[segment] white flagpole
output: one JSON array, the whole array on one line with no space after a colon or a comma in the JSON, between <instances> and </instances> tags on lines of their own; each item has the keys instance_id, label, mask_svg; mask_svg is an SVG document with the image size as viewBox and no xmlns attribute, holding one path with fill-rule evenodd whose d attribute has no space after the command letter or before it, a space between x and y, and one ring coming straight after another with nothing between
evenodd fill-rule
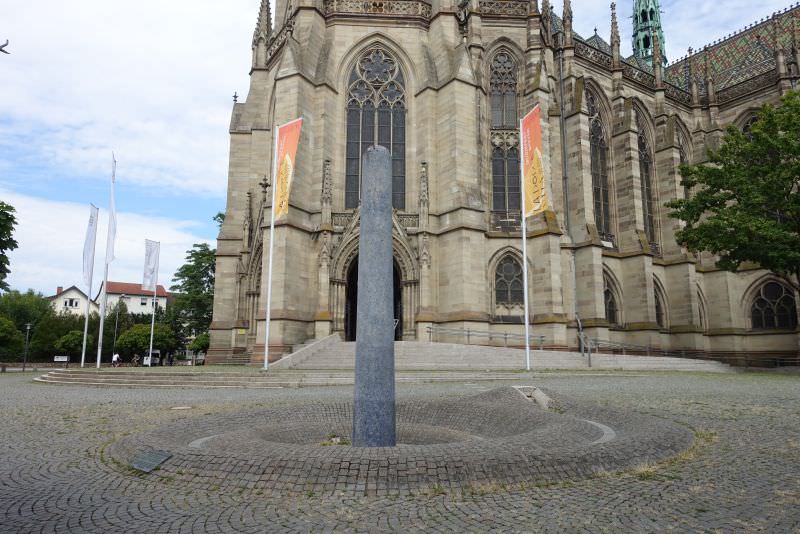
<instances>
[{"instance_id":1,"label":"white flagpole","mask_svg":"<svg viewBox=\"0 0 800 534\"><path fill-rule=\"evenodd\" d=\"M270 329L271 307L271 294L273 263L274 230L275 220L275 210L277 182L277 163L280 127L276 127L274 135L275 135L273 155L272 176L272 191L271 214L268 263L267 293L265 335L264 364L263 369L268 371L269 365L269 341Z\"/></svg>"},{"instance_id":2,"label":"white flagpole","mask_svg":"<svg viewBox=\"0 0 800 534\"><path fill-rule=\"evenodd\" d=\"M522 149L520 151L520 169L521 191L521 223L523 266L524 311L525 333L526 367L527 372L531 370L530 340L529 335L529 306L528 283L528 267L527 244L526 219L526 209L524 155L523 124L523 119L520 122L520 145Z\"/></svg>"},{"instance_id":3,"label":"white flagpole","mask_svg":"<svg viewBox=\"0 0 800 534\"><path fill-rule=\"evenodd\" d=\"M92 232L89 258L88 286L87 299L83 337L81 360L81 368L85 368L85 361L87 345L89 317L90 313L92 299L91 299L93 276L93 271L95 256L96 233L98 213L98 209L93 205L90 204L90 219L88 232ZM84 262L86 261L86 249L84 252ZM87 234L87 243L89 237ZM87 267L85 263L83 268Z\"/></svg>"},{"instance_id":4,"label":"white flagpole","mask_svg":"<svg viewBox=\"0 0 800 534\"><path fill-rule=\"evenodd\" d=\"M153 302L153 309L151 321L151 328L148 357L149 355L149 366L152 367L152 353L153 349L154 329L155 317L158 303L157 298L158 276L159 265L160 257L156 260L156 265L154 281ZM160 242L158 245L160 249ZM160 255L160 250L159 251L159 257Z\"/></svg>"},{"instance_id":5,"label":"white flagpole","mask_svg":"<svg viewBox=\"0 0 800 534\"><path fill-rule=\"evenodd\" d=\"M114 252L113 248L116 231L116 217L114 191L116 164L117 163L112 152L112 175L111 196L109 214L109 222L107 238L103 288L101 305L100 310L100 319L96 367L100 370L103 339L104 323L107 304L107 294L108 272L109 263L114 260Z\"/></svg>"}]
</instances>

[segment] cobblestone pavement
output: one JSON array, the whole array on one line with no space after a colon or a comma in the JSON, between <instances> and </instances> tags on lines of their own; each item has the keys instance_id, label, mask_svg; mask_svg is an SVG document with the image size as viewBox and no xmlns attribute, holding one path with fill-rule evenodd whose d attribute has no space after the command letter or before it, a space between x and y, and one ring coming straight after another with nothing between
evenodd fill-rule
<instances>
[{"instance_id":1,"label":"cobblestone pavement","mask_svg":"<svg viewBox=\"0 0 800 534\"><path fill-rule=\"evenodd\" d=\"M405 495L363 496L309 493L275 497L259 490L188 487L164 471L141 475L115 462L107 452L110 445L125 437L189 418L350 399L351 388L318 388L258 391L206 391L118 390L36 385L29 382L33 375L0 375L0 532L365 532L388 531L417 532L446 531L471 532L800 532L800 379L796 376L756 374L715 375L623 373L608 375L558 373L542 375L531 381L558 400L565 415L591 407L657 417L694 430L695 446L671 460L585 479L547 484L480 485L452 492L437 486ZM398 399L453 398L495 387L484 383L403 385L398 388Z\"/></svg>"}]
</instances>

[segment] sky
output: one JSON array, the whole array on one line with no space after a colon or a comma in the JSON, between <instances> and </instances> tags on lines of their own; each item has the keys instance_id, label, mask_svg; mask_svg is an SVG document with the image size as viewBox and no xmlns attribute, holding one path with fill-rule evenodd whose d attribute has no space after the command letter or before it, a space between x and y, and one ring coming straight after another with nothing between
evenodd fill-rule
<instances>
[{"instance_id":1,"label":"sky","mask_svg":"<svg viewBox=\"0 0 800 534\"><path fill-rule=\"evenodd\" d=\"M101 208L96 257L94 294L102 277L112 152L118 161L116 199L118 217L117 258L109 267L109 280L131 282L141 281L145 238L162 242L160 282L167 286L194 242L214 244L218 230L211 217L225 209L230 116L234 91L244 100L248 91L252 36L260 0L139 0L135 2L110 2L106 0L0 0L0 45L8 38L10 55L0 54L0 200L16 207L18 224L15 235L20 247L10 254L11 272L8 282L15 289L33 289L52 296L58 286L82 285L82 252L90 202ZM671 61L683 56L690 46L696 49L790 5L786 0L763 0L756 5L746 0L664 0L662 6L667 55ZM585 38L595 31L609 41L611 12L605 1L573 0L574 27ZM624 55L630 54L632 0L617 0Z\"/></svg>"}]
</instances>

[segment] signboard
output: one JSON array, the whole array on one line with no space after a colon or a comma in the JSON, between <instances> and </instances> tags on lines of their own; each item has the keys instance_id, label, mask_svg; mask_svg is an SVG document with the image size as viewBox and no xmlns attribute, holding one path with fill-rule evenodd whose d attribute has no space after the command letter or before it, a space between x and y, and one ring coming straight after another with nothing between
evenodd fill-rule
<instances>
[{"instance_id":1,"label":"signboard","mask_svg":"<svg viewBox=\"0 0 800 534\"><path fill-rule=\"evenodd\" d=\"M289 212L289 197L294 171L296 154L299 142L302 119L297 119L278 128L277 151L274 164L277 171L276 187L275 191L276 203L274 214L276 220Z\"/></svg>"},{"instance_id":2,"label":"signboard","mask_svg":"<svg viewBox=\"0 0 800 534\"><path fill-rule=\"evenodd\" d=\"M53 361L56 363L68 363L70 359L71 358L67 355L55 355Z\"/></svg>"}]
</instances>

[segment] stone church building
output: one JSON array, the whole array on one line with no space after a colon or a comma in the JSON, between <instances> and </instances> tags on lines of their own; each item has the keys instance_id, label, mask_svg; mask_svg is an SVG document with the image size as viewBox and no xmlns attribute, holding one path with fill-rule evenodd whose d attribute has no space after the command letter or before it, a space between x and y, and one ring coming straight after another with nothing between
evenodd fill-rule
<instances>
[{"instance_id":1,"label":"stone church building","mask_svg":"<svg viewBox=\"0 0 800 534\"><path fill-rule=\"evenodd\" d=\"M369 145L384 144L392 153L394 268L397 340L428 340L430 327L452 331L449 341L460 341L458 330L522 334L523 316L518 119L538 103L542 108L543 164L551 195L550 210L527 220L532 331L549 347L577 347L579 325L591 339L705 352L798 353L798 295L776 277L754 267L735 274L717 270L713 256L688 254L673 238L680 223L670 218L663 203L690 193L682 188L678 165L702 162L707 148L717 146L728 124L746 129L763 103L775 103L800 80L800 7L788 8L670 64L664 53L663 13L657 0L636 0L623 8L633 14L633 55L623 54L615 5L611 5L609 42L597 33L584 37L574 32L570 0L558 15L546 0L277 0L274 23L267 0L262 3L252 44L251 84L246 101L234 104L230 126L231 141L226 217L218 239L216 282L209 362L263 362L272 146L275 127L300 116L304 119L288 216L276 225L270 351L278 355L305 341L337 333L347 340L355 336L361 157Z\"/></svg>"}]
</instances>

